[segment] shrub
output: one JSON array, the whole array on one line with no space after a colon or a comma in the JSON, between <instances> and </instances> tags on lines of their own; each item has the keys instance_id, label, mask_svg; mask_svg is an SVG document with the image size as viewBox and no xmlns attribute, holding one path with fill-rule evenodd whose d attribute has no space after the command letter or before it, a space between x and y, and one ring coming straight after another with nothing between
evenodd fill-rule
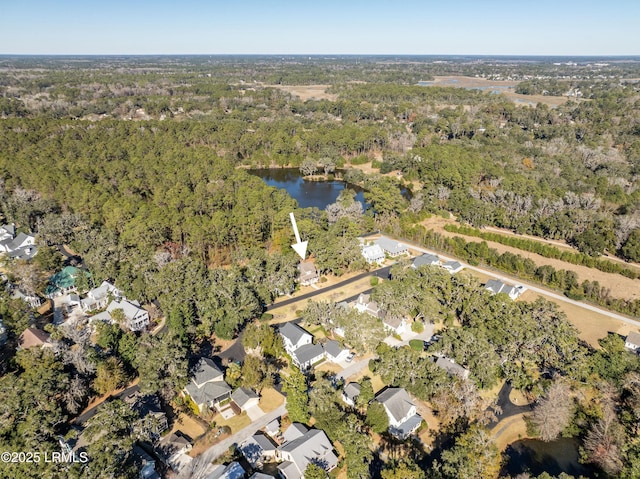
<instances>
[{"instance_id":1,"label":"shrub","mask_svg":"<svg viewBox=\"0 0 640 479\"><path fill-rule=\"evenodd\" d=\"M413 339L409 341L409 344L410 348L416 351L423 351L424 349L424 342L421 340Z\"/></svg>"},{"instance_id":2,"label":"shrub","mask_svg":"<svg viewBox=\"0 0 640 479\"><path fill-rule=\"evenodd\" d=\"M370 280L370 285L373 286L377 286L379 282L379 278L377 277L371 277Z\"/></svg>"},{"instance_id":3,"label":"shrub","mask_svg":"<svg viewBox=\"0 0 640 479\"><path fill-rule=\"evenodd\" d=\"M418 333L422 333L424 330L424 324L420 321L414 321L412 324L411 329L413 332Z\"/></svg>"}]
</instances>

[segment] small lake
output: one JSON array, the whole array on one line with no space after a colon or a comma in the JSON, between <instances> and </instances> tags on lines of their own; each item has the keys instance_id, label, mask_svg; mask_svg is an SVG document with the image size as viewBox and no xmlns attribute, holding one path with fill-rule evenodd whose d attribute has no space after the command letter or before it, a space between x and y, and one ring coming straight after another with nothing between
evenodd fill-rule
<instances>
[{"instance_id":1,"label":"small lake","mask_svg":"<svg viewBox=\"0 0 640 479\"><path fill-rule=\"evenodd\" d=\"M563 472L577 477L581 475L588 478L595 477L596 469L592 466L579 463L578 442L572 438L560 438L554 441L548 442L531 439L520 440L511 444L505 452L507 459L503 472L513 477L521 473L527 472L535 476L546 472L552 476L556 476Z\"/></svg>"},{"instance_id":2,"label":"small lake","mask_svg":"<svg viewBox=\"0 0 640 479\"><path fill-rule=\"evenodd\" d=\"M281 168L279 169L251 169L246 171L251 174L257 176L263 179L267 185L285 189L291 197L297 200L301 208L314 207L323 210L327 205L335 202L341 192L346 188L353 190L356 194L356 199L366 207L364 196L364 190L358 186L340 181L305 181L298 168Z\"/></svg>"}]
</instances>

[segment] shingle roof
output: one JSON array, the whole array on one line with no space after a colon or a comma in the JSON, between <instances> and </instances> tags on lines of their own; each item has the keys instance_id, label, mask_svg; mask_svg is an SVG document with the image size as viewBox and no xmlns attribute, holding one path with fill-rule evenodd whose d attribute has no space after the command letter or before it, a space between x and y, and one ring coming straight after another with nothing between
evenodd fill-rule
<instances>
[{"instance_id":1,"label":"shingle roof","mask_svg":"<svg viewBox=\"0 0 640 479\"><path fill-rule=\"evenodd\" d=\"M631 331L626 338L626 342L631 344L638 345L640 346L640 333L635 331Z\"/></svg>"},{"instance_id":2,"label":"shingle roof","mask_svg":"<svg viewBox=\"0 0 640 479\"><path fill-rule=\"evenodd\" d=\"M293 345L297 344L300 339L305 335L311 336L309 333L295 323L288 322L279 328L279 333L283 336L290 340Z\"/></svg>"},{"instance_id":3,"label":"shingle roof","mask_svg":"<svg viewBox=\"0 0 640 479\"><path fill-rule=\"evenodd\" d=\"M485 283L485 288L491 291L495 294L502 293L510 294L516 287L505 284L501 281L496 279L491 279L493 280L488 280L486 284Z\"/></svg>"},{"instance_id":4,"label":"shingle roof","mask_svg":"<svg viewBox=\"0 0 640 479\"><path fill-rule=\"evenodd\" d=\"M456 363L452 360L448 358L444 357L439 357L436 362L437 366L445 370L448 374L453 375L457 375L464 378L468 376L469 372L467 369Z\"/></svg>"},{"instance_id":5,"label":"shingle roof","mask_svg":"<svg viewBox=\"0 0 640 479\"><path fill-rule=\"evenodd\" d=\"M361 388L360 384L359 384L355 382L349 382L344 388L344 395L348 398L354 401L356 397L360 395Z\"/></svg>"},{"instance_id":6,"label":"shingle roof","mask_svg":"<svg viewBox=\"0 0 640 479\"><path fill-rule=\"evenodd\" d=\"M415 268L419 268L420 266L438 264L439 260L438 256L431 254L426 253L414 259L412 266Z\"/></svg>"},{"instance_id":7,"label":"shingle roof","mask_svg":"<svg viewBox=\"0 0 640 479\"><path fill-rule=\"evenodd\" d=\"M39 329L32 327L28 327L20 336L18 342L21 348L26 349L36 346L41 346L49 340L49 334Z\"/></svg>"},{"instance_id":8,"label":"shingle roof","mask_svg":"<svg viewBox=\"0 0 640 479\"><path fill-rule=\"evenodd\" d=\"M280 451L287 452L291 456L299 474L303 474L309 463L313 462L319 465L328 471L334 468L337 464L338 460L333 451L333 447L323 430L311 429L301 437L285 443L277 449Z\"/></svg>"},{"instance_id":9,"label":"shingle roof","mask_svg":"<svg viewBox=\"0 0 640 479\"><path fill-rule=\"evenodd\" d=\"M397 422L403 419L409 412L412 406L415 406L408 394L404 388L388 388L376 397L377 402L382 403Z\"/></svg>"},{"instance_id":10,"label":"shingle roof","mask_svg":"<svg viewBox=\"0 0 640 479\"><path fill-rule=\"evenodd\" d=\"M295 350L293 353L297 359L300 364L304 364L321 356L324 354L324 350L320 344L306 344Z\"/></svg>"},{"instance_id":11,"label":"shingle roof","mask_svg":"<svg viewBox=\"0 0 640 479\"><path fill-rule=\"evenodd\" d=\"M223 371L218 368L211 358L201 357L194 370L194 374L193 379L197 385L201 385L207 382L221 380L224 376Z\"/></svg>"},{"instance_id":12,"label":"shingle roof","mask_svg":"<svg viewBox=\"0 0 640 479\"><path fill-rule=\"evenodd\" d=\"M324 349L326 353L335 358L336 357L340 355L340 354L346 349L341 346L339 342L334 340L330 340L324 345Z\"/></svg>"},{"instance_id":13,"label":"shingle roof","mask_svg":"<svg viewBox=\"0 0 640 479\"><path fill-rule=\"evenodd\" d=\"M302 436L308 432L308 428L300 423L293 423L284 431L283 436L284 441L287 442L292 441Z\"/></svg>"},{"instance_id":14,"label":"shingle roof","mask_svg":"<svg viewBox=\"0 0 640 479\"><path fill-rule=\"evenodd\" d=\"M373 242L378 245L385 251L391 254L398 254L407 251L408 247L404 244L394 240L385 237L381 237Z\"/></svg>"},{"instance_id":15,"label":"shingle roof","mask_svg":"<svg viewBox=\"0 0 640 479\"><path fill-rule=\"evenodd\" d=\"M215 402L221 398L228 395L231 391L231 387L224 381L215 381L213 382L209 382L200 387L192 382L187 385L185 388L196 404L205 404L209 402Z\"/></svg>"},{"instance_id":16,"label":"shingle roof","mask_svg":"<svg viewBox=\"0 0 640 479\"><path fill-rule=\"evenodd\" d=\"M259 396L253 391L249 389L243 388L239 388L231 395L231 399L241 408L250 400L259 398Z\"/></svg>"}]
</instances>

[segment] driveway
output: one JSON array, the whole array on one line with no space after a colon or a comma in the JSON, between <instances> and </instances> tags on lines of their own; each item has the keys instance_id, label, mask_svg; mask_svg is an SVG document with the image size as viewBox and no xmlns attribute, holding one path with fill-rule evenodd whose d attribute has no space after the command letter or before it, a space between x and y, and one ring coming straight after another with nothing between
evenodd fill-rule
<instances>
[{"instance_id":1,"label":"driveway","mask_svg":"<svg viewBox=\"0 0 640 479\"><path fill-rule=\"evenodd\" d=\"M512 388L509 382L505 382L498 393L497 404L502 410L501 414L497 414L497 420L491 423L487 426L490 430L503 420L512 416L523 413L531 412L533 405L515 405L509 398Z\"/></svg>"},{"instance_id":2,"label":"driveway","mask_svg":"<svg viewBox=\"0 0 640 479\"><path fill-rule=\"evenodd\" d=\"M253 422L257 421L259 419L266 414L265 413L258 405L256 405L246 410L247 414L252 421Z\"/></svg>"}]
</instances>

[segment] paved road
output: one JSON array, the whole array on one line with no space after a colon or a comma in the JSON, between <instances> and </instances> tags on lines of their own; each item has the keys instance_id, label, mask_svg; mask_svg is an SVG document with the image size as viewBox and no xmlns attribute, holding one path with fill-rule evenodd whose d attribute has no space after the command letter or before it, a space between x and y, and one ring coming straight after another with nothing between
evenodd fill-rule
<instances>
[{"instance_id":1,"label":"paved road","mask_svg":"<svg viewBox=\"0 0 640 479\"><path fill-rule=\"evenodd\" d=\"M78 425L82 425L91 418L95 415L100 405L107 401L113 400L115 398L122 398L139 391L139 387L137 383L135 385L128 387L119 393L112 397L84 412L79 416L72 420L71 423Z\"/></svg>"},{"instance_id":2,"label":"paved road","mask_svg":"<svg viewBox=\"0 0 640 479\"><path fill-rule=\"evenodd\" d=\"M207 469L210 463L228 451L231 446L235 444L240 444L250 437L257 431L262 428L275 419L280 417L286 413L286 403L275 410L265 415L252 423L248 426L217 444L214 445L193 460L190 466L181 471L179 478L185 478L202 479L208 474Z\"/></svg>"},{"instance_id":3,"label":"paved road","mask_svg":"<svg viewBox=\"0 0 640 479\"><path fill-rule=\"evenodd\" d=\"M640 321L636 320L630 318L584 302L573 300L563 295L541 287L525 282L518 278L501 273L499 274L494 271L473 266L467 264L454 257L445 256L432 250L426 249L403 240L399 240L409 245L413 249L424 253L428 253L438 255L442 260L447 261L453 260L458 261L467 269L479 272L488 276L512 283L521 284L530 290L554 299L560 301L574 305L587 310L592 311L629 324L636 327L640 327Z\"/></svg>"},{"instance_id":4,"label":"paved road","mask_svg":"<svg viewBox=\"0 0 640 479\"><path fill-rule=\"evenodd\" d=\"M367 367L371 359L376 359L376 355L374 357L354 362L337 374L336 377L339 379L347 380L350 377L358 373Z\"/></svg>"},{"instance_id":5,"label":"paved road","mask_svg":"<svg viewBox=\"0 0 640 479\"><path fill-rule=\"evenodd\" d=\"M270 305L266 308L267 311L284 306L286 306L315 296L321 294L340 288L364 278L374 276L385 279L388 278L392 265L369 272L363 273L341 282L298 296L293 297Z\"/></svg>"}]
</instances>

